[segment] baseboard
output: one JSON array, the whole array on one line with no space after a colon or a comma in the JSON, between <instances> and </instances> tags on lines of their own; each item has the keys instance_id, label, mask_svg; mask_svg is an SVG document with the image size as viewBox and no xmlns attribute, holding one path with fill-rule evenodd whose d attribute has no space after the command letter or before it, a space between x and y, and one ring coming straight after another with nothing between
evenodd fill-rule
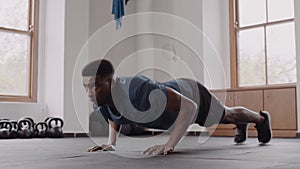
<instances>
[{"instance_id":1,"label":"baseboard","mask_svg":"<svg viewBox=\"0 0 300 169\"><path fill-rule=\"evenodd\" d=\"M274 138L300 138L300 132L298 133L297 134L297 130L284 130L274 129L273 131L272 129L273 137ZM235 136L236 132L236 130L232 129L219 129L215 130L209 130L210 134L213 136L228 136L232 137ZM248 129L248 136L251 137L257 137L257 131L254 129Z\"/></svg>"},{"instance_id":2,"label":"baseboard","mask_svg":"<svg viewBox=\"0 0 300 169\"><path fill-rule=\"evenodd\" d=\"M188 131L186 135L189 136L200 136L200 134L203 136L208 136L209 134L209 132L207 131ZM157 130L147 130L147 132L143 135L158 135L162 133L168 132L170 133L169 131Z\"/></svg>"},{"instance_id":3,"label":"baseboard","mask_svg":"<svg viewBox=\"0 0 300 169\"><path fill-rule=\"evenodd\" d=\"M86 137L90 137L90 133L64 133L63 137L66 138L77 138ZM197 132L191 131L186 135L191 136L199 136L200 134L205 135L209 135L209 132L205 131L199 132L201 131L195 131ZM161 131L151 131L151 135L161 134L163 132ZM300 132L297 132L296 134L296 138L300 138ZM233 136L234 135L227 135L223 133L222 132L222 136ZM216 134L215 136L221 136L221 135Z\"/></svg>"},{"instance_id":4,"label":"baseboard","mask_svg":"<svg viewBox=\"0 0 300 169\"><path fill-rule=\"evenodd\" d=\"M90 133L64 133L63 136L65 138L75 138L86 137L90 137Z\"/></svg>"},{"instance_id":5,"label":"baseboard","mask_svg":"<svg viewBox=\"0 0 300 169\"><path fill-rule=\"evenodd\" d=\"M63 136L65 138L78 138L85 137L89 137L92 135L89 133L64 133ZM200 136L200 134L204 136L208 136L209 134L209 132L207 131L190 131L186 134L189 136ZM156 135L160 134L164 132L168 132L169 131L157 130L150 130L152 131L147 131L150 133L145 133L142 135Z\"/></svg>"}]
</instances>

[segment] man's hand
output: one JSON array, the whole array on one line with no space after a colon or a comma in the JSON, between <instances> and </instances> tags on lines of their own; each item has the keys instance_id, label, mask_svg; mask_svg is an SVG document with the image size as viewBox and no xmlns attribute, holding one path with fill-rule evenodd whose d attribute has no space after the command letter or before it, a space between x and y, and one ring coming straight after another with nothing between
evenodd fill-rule
<instances>
[{"instance_id":1,"label":"man's hand","mask_svg":"<svg viewBox=\"0 0 300 169\"><path fill-rule=\"evenodd\" d=\"M143 152L142 152L143 154L152 155L166 155L172 152L173 152L174 148L173 146L169 146L164 144L165 145L156 145L149 148Z\"/></svg>"},{"instance_id":2,"label":"man's hand","mask_svg":"<svg viewBox=\"0 0 300 169\"><path fill-rule=\"evenodd\" d=\"M95 146L87 150L87 152L103 151L115 151L115 147L112 145L103 144L100 146Z\"/></svg>"}]
</instances>

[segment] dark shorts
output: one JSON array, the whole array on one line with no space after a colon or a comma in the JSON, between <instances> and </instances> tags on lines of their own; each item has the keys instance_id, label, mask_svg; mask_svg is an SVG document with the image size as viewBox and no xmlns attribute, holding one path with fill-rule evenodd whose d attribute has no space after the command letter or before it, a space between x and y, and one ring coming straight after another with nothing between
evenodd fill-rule
<instances>
[{"instance_id":1,"label":"dark shorts","mask_svg":"<svg viewBox=\"0 0 300 169\"><path fill-rule=\"evenodd\" d=\"M217 124L221 123L225 113L225 107L216 96L215 96L205 87L200 83L190 79L183 79L187 82L188 82L192 89L194 94L192 98L191 98L198 106L198 114L196 118L195 116L194 122L199 124L200 126L209 127L215 124Z\"/></svg>"}]
</instances>

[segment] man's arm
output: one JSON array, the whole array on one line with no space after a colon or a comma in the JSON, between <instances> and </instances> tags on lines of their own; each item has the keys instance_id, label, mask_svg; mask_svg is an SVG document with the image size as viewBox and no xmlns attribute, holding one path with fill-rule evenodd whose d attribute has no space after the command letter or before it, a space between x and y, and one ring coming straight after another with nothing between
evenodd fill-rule
<instances>
[{"instance_id":1,"label":"man's arm","mask_svg":"<svg viewBox=\"0 0 300 169\"><path fill-rule=\"evenodd\" d=\"M111 145L116 146L117 139L121 126L112 121L108 119L109 123L109 132L108 145Z\"/></svg>"},{"instance_id":2,"label":"man's arm","mask_svg":"<svg viewBox=\"0 0 300 169\"><path fill-rule=\"evenodd\" d=\"M108 144L103 144L100 146L95 146L87 150L88 152L92 152L100 150L105 151L114 151L115 149L116 144L118 135L120 130L121 126L112 121L108 119L109 125L109 131Z\"/></svg>"},{"instance_id":3,"label":"man's arm","mask_svg":"<svg viewBox=\"0 0 300 169\"><path fill-rule=\"evenodd\" d=\"M179 113L177 119L176 119L174 128L169 139L165 145L157 145L149 148L142 153L146 154L150 154L154 155L161 154L168 154L168 152L171 152L180 140L184 134L188 127L192 122L196 114L197 106L197 104L188 98L170 88L167 88L168 98L166 109L168 111L179 111Z\"/></svg>"},{"instance_id":4,"label":"man's arm","mask_svg":"<svg viewBox=\"0 0 300 169\"><path fill-rule=\"evenodd\" d=\"M180 109L178 116L175 122L175 126L167 143L165 144L168 146L175 147L182 137L194 118L196 114L197 106L197 104L188 98L180 94L175 91L168 91L170 103L169 101L166 109L170 111L173 109L169 107L168 104L172 104L170 106L174 107L174 103L175 105L179 104L180 106L179 108L175 107L176 109ZM174 99L170 98L170 95L175 95L171 97L180 97L181 102L174 101Z\"/></svg>"}]
</instances>

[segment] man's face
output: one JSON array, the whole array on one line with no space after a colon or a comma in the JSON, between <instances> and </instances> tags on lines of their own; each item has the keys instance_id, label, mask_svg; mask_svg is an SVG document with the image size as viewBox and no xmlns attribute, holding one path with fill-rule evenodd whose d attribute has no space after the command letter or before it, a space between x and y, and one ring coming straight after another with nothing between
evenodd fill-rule
<instances>
[{"instance_id":1,"label":"man's face","mask_svg":"<svg viewBox=\"0 0 300 169\"><path fill-rule=\"evenodd\" d=\"M108 99L110 98L111 92L110 83L111 85L111 78L97 78L94 76L87 76L83 77L83 85L91 102L95 103L99 106L106 104L107 104Z\"/></svg>"}]
</instances>

